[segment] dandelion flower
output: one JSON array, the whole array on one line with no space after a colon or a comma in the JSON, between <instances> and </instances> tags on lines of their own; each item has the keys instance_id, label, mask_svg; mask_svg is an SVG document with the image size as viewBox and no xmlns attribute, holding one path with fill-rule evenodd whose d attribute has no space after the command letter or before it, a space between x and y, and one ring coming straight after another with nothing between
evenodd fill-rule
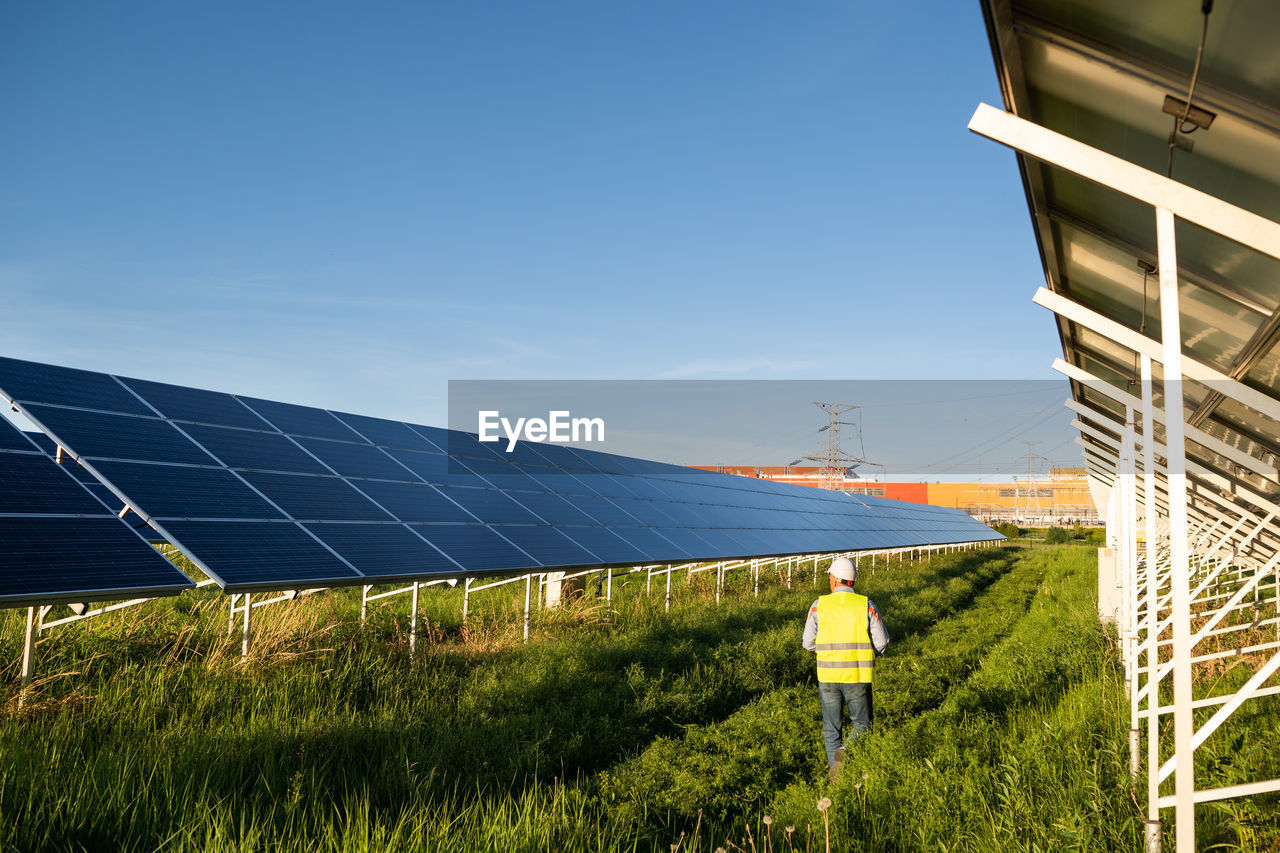
<instances>
[{"instance_id":1,"label":"dandelion flower","mask_svg":"<svg viewBox=\"0 0 1280 853\"><path fill-rule=\"evenodd\" d=\"M818 810L824 812L831 806L832 802L829 797L823 797L817 801L817 806Z\"/></svg>"},{"instance_id":2,"label":"dandelion flower","mask_svg":"<svg viewBox=\"0 0 1280 853\"><path fill-rule=\"evenodd\" d=\"M771 826L773 822L773 818L769 815L763 815L763 822L766 827Z\"/></svg>"},{"instance_id":3,"label":"dandelion flower","mask_svg":"<svg viewBox=\"0 0 1280 853\"><path fill-rule=\"evenodd\" d=\"M789 825L785 827L785 832L789 835L793 833L795 829L794 825Z\"/></svg>"}]
</instances>

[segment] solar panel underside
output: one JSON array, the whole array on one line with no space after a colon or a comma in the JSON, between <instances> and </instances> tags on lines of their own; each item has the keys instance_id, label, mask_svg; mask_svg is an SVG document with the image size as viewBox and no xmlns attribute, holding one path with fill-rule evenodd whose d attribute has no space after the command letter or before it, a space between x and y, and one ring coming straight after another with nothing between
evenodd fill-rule
<instances>
[{"instance_id":1,"label":"solar panel underside","mask_svg":"<svg viewBox=\"0 0 1280 853\"><path fill-rule=\"evenodd\" d=\"M175 594L194 585L192 581L170 563L78 481L74 474L48 457L43 449L1 417L0 420L0 606L102 600Z\"/></svg>"},{"instance_id":2,"label":"solar panel underside","mask_svg":"<svg viewBox=\"0 0 1280 853\"><path fill-rule=\"evenodd\" d=\"M0 392L126 503L229 590L275 589L570 567L698 560L895 547L1001 538L994 531L959 511L749 479L563 446L525 443L510 455L467 434L414 424L0 358Z\"/></svg>"}]
</instances>

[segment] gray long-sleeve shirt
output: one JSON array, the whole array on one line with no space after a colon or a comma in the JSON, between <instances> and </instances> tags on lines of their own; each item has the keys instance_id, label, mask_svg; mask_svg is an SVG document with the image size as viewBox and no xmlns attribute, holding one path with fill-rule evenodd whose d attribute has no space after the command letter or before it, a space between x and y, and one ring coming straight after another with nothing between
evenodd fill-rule
<instances>
[{"instance_id":1,"label":"gray long-sleeve shirt","mask_svg":"<svg viewBox=\"0 0 1280 853\"><path fill-rule=\"evenodd\" d=\"M871 642L877 654L883 654L889 644L889 636L875 604L868 599L868 626ZM804 648L811 651L816 651L816 639L818 630L817 599L809 610L808 618L805 626L802 642ZM831 594L854 593L853 589L846 586L840 586Z\"/></svg>"}]
</instances>

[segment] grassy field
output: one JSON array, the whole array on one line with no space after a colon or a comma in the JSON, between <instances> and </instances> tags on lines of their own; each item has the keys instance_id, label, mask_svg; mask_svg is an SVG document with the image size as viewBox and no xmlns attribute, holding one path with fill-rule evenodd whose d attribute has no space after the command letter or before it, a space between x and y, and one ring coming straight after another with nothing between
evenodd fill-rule
<instances>
[{"instance_id":1,"label":"grassy field","mask_svg":"<svg viewBox=\"0 0 1280 853\"><path fill-rule=\"evenodd\" d=\"M1126 714L1113 643L1095 619L1095 565L1091 549L1068 546L1028 550L1007 546L863 572L858 588L877 600L894 641L877 666L874 731L854 748L838 784L827 786L812 657L798 646L803 616L816 591L803 571L789 591L772 578L756 599L742 571L717 607L708 574L678 585L671 613L663 613L661 585L647 598L642 575L616 579L612 606L593 599L537 615L530 644L519 642L523 584L476 595L470 624L460 625L460 590L433 588L423 596L424 629L417 661L408 661L406 600L371 607L367 625L359 626L359 590L335 591L257 611L254 654L241 662L238 636L228 636L225 598L184 596L56 631L39 645L40 678L22 710L15 701L20 613L0 614L5 709L0 717L0 850L581 851L848 850L1141 850L1140 816L1127 775ZM1275 774L1276 704L1254 702L1208 745L1199 774L1219 785ZM1280 850L1274 797L1201 809L1201 844L1222 849Z\"/></svg>"}]
</instances>

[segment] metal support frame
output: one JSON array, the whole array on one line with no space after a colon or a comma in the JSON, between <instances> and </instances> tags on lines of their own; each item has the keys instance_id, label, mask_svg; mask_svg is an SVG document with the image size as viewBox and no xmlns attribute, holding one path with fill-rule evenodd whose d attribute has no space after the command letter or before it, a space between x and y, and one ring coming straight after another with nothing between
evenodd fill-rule
<instances>
[{"instance_id":1,"label":"metal support frame","mask_svg":"<svg viewBox=\"0 0 1280 853\"><path fill-rule=\"evenodd\" d=\"M524 576L525 584L524 609L523 620L523 640L526 644L529 638L530 628L530 602L532 578L532 574L527 574Z\"/></svg>"},{"instance_id":2,"label":"metal support frame","mask_svg":"<svg viewBox=\"0 0 1280 853\"><path fill-rule=\"evenodd\" d=\"M24 694L31 682L34 671L34 648L38 632L37 623L36 607L32 606L27 608L23 640L23 649L20 686Z\"/></svg>"},{"instance_id":3,"label":"metal support frame","mask_svg":"<svg viewBox=\"0 0 1280 853\"><path fill-rule=\"evenodd\" d=\"M241 639L241 648L242 658L247 658L249 654L251 646L252 611L253 609L251 593L244 593L242 636Z\"/></svg>"},{"instance_id":4,"label":"metal support frame","mask_svg":"<svg viewBox=\"0 0 1280 853\"><path fill-rule=\"evenodd\" d=\"M410 624L409 653L410 662L416 658L419 615L419 600L421 583L416 581L412 585L412 590Z\"/></svg>"},{"instance_id":5,"label":"metal support frame","mask_svg":"<svg viewBox=\"0 0 1280 853\"><path fill-rule=\"evenodd\" d=\"M1123 425L1112 416L1075 404L1090 476L1111 487L1121 566L1121 645L1130 702L1131 737L1139 732L1139 719L1146 718L1147 816L1144 820L1148 853L1161 849L1160 809L1172 808L1177 853L1195 850L1195 804L1280 789L1280 778L1197 792L1193 765L1194 751L1247 699L1280 691L1262 686L1280 667L1280 654L1273 655L1242 688L1224 696L1194 698L1193 665L1220 656L1218 652L1193 658L1193 647L1207 636L1240 638L1239 646L1221 655L1275 648L1277 643L1249 643L1250 629L1261 627L1260 606L1280 604L1280 533L1274 525L1280 506L1239 483L1234 471L1188 458L1188 440L1273 483L1278 480L1273 459L1267 464L1199 429L1199 420L1184 410L1184 381L1194 381L1272 418L1280 418L1280 401L1183 352L1175 223L1180 218L1280 260L1280 224L986 104L978 106L968 128L1037 160L1068 171L1149 205L1154 212L1161 323L1159 341L1084 307L1063 294L1041 288L1034 300L1066 321L1076 323L1136 353L1141 360L1142 400L1074 365L1059 361L1054 365L1081 386L1117 401L1129 413ZM1153 406L1152 360L1163 365L1163 418ZM1136 490L1138 436L1133 411L1142 410L1141 430L1143 495ZM1221 706L1197 731L1193 710L1212 704ZM1162 683L1172 674L1172 705L1160 707ZM1156 423L1164 426L1163 466L1156 461ZM1172 756L1160 765L1161 737L1172 733ZM1276 575L1275 596L1260 599L1261 583ZM1173 774L1174 793L1161 796L1159 782ZM1139 769L1137 742L1132 740L1131 767ZM1161 714L1168 714L1171 731L1161 731ZM1159 640L1165 626L1173 631L1169 642ZM1192 617L1205 620L1192 635ZM1247 547L1241 534L1249 527ZM1136 525L1140 511L1145 527ZM1157 516L1165 522L1162 536Z\"/></svg>"}]
</instances>

